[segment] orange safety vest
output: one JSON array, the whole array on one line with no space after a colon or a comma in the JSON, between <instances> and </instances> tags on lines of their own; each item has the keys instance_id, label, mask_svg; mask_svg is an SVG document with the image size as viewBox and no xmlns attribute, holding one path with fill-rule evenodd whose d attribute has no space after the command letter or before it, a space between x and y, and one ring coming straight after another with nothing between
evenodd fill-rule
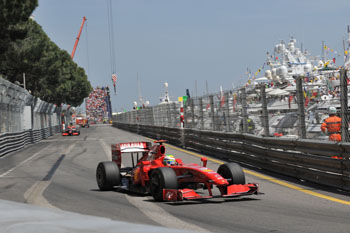
<instances>
[{"instance_id":1,"label":"orange safety vest","mask_svg":"<svg viewBox=\"0 0 350 233\"><path fill-rule=\"evenodd\" d=\"M323 131L324 133L326 129L328 130L329 138L329 140L334 141L341 141L341 133L340 135L341 127L341 118L338 118L340 117L333 115L335 116L331 116L325 119L321 126L322 133Z\"/></svg>"}]
</instances>

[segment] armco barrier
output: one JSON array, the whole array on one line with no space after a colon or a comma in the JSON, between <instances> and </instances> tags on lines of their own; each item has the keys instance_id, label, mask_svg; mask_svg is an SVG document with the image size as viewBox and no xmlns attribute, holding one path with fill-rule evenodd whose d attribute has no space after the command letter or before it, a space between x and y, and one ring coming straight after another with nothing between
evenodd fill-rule
<instances>
[{"instance_id":1,"label":"armco barrier","mask_svg":"<svg viewBox=\"0 0 350 233\"><path fill-rule=\"evenodd\" d=\"M43 129L35 130L29 130L21 132L13 133L8 133L0 134L0 157L11 152L13 152L21 149L25 147L24 146L28 144L35 143L49 137L56 133L60 132L60 130L59 126L55 126L51 127L48 127Z\"/></svg>"},{"instance_id":2,"label":"armco barrier","mask_svg":"<svg viewBox=\"0 0 350 233\"><path fill-rule=\"evenodd\" d=\"M128 124L113 122L113 126L129 131L157 139L167 139L169 143L190 148L201 151L206 154L218 157L227 160L248 164L281 174L345 190L350 190L350 143L342 143L296 139L284 139L268 137L261 137L245 134L218 132L189 129L183 129L163 127ZM337 159L333 156L341 157L343 159Z\"/></svg>"}]
</instances>

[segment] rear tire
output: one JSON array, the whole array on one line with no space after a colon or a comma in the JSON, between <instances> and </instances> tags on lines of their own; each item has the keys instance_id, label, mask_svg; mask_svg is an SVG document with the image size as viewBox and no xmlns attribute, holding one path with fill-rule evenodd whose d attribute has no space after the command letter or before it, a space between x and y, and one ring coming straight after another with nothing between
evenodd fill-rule
<instances>
[{"instance_id":1,"label":"rear tire","mask_svg":"<svg viewBox=\"0 0 350 233\"><path fill-rule=\"evenodd\" d=\"M228 179L232 179L230 180L229 181L229 185L236 184L245 184L245 176L243 171L240 165L236 163L224 163L226 164L222 164L218 169L217 173L221 175L223 178Z\"/></svg>"},{"instance_id":2,"label":"rear tire","mask_svg":"<svg viewBox=\"0 0 350 233\"><path fill-rule=\"evenodd\" d=\"M96 172L96 178L98 186L101 191L105 191L112 190L114 186L116 186L120 185L121 180L120 171L119 167L117 166L115 162L107 161L109 162L100 162L97 167Z\"/></svg>"},{"instance_id":3,"label":"rear tire","mask_svg":"<svg viewBox=\"0 0 350 233\"><path fill-rule=\"evenodd\" d=\"M163 189L178 189L178 183L175 171L172 168L168 167L159 167L153 171L151 175L150 186L150 190L153 197L155 201L163 201Z\"/></svg>"}]
</instances>

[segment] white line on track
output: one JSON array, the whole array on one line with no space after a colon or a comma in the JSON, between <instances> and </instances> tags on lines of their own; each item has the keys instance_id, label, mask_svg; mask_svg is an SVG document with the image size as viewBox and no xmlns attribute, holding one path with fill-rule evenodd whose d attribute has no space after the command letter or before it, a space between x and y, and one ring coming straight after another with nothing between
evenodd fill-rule
<instances>
[{"instance_id":1,"label":"white line on track","mask_svg":"<svg viewBox=\"0 0 350 233\"><path fill-rule=\"evenodd\" d=\"M24 194L24 197L27 203L45 207L53 208L58 209L58 208L52 205L44 198L43 194L47 187L51 184L52 180L52 176L50 180L40 181L35 182ZM76 144L77 143L74 143L64 150L63 154L68 154L73 148Z\"/></svg>"},{"instance_id":2,"label":"white line on track","mask_svg":"<svg viewBox=\"0 0 350 233\"><path fill-rule=\"evenodd\" d=\"M125 194L125 197L129 202L131 204L138 208L142 213L155 222L160 224L166 227L171 228L185 230L197 231L204 232L211 232L205 229L193 224L185 222L171 214L166 211L155 203L149 202L150 199L148 197L144 197L130 196L127 194ZM104 141L100 139L101 144L109 161L111 161L111 153L110 149Z\"/></svg>"}]
</instances>

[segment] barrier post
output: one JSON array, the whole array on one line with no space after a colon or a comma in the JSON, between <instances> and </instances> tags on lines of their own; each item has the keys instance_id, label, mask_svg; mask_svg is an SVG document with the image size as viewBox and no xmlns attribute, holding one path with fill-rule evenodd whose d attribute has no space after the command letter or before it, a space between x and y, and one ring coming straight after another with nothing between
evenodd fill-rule
<instances>
[{"instance_id":1,"label":"barrier post","mask_svg":"<svg viewBox=\"0 0 350 233\"><path fill-rule=\"evenodd\" d=\"M349 142L348 121L349 123L348 114L348 99L347 80L347 73L345 69L343 67L340 71L340 91L341 97L340 101L341 107L341 120L342 118L341 125L341 136L342 142Z\"/></svg>"},{"instance_id":2,"label":"barrier post","mask_svg":"<svg viewBox=\"0 0 350 233\"><path fill-rule=\"evenodd\" d=\"M203 130L204 130L204 121L203 106L203 100L201 96L199 99L199 105L200 121L200 129Z\"/></svg>"},{"instance_id":3,"label":"barrier post","mask_svg":"<svg viewBox=\"0 0 350 233\"><path fill-rule=\"evenodd\" d=\"M195 126L195 117L194 102L194 98L191 98L190 101L191 111L191 115L192 119L191 126L192 130Z\"/></svg>"},{"instance_id":4,"label":"barrier post","mask_svg":"<svg viewBox=\"0 0 350 233\"><path fill-rule=\"evenodd\" d=\"M297 93L298 109L299 127L299 136L301 139L305 139L306 137L305 117L304 102L304 98L302 86L303 77L301 76L294 76L297 82L296 83Z\"/></svg>"},{"instance_id":5,"label":"barrier post","mask_svg":"<svg viewBox=\"0 0 350 233\"><path fill-rule=\"evenodd\" d=\"M269 132L269 122L268 117L267 102L266 97L265 84L261 84L260 91L261 89L261 93L262 109L262 114L264 131L264 136L267 137L268 137L270 133Z\"/></svg>"},{"instance_id":6,"label":"barrier post","mask_svg":"<svg viewBox=\"0 0 350 233\"><path fill-rule=\"evenodd\" d=\"M241 100L242 110L241 114L242 114L243 133L247 133L248 131L248 127L247 123L248 119L247 112L246 95L246 91L245 88L241 88Z\"/></svg>"},{"instance_id":7,"label":"barrier post","mask_svg":"<svg viewBox=\"0 0 350 233\"><path fill-rule=\"evenodd\" d=\"M215 125L215 119L214 112L215 114L214 109L214 100L213 95L210 95L209 98L210 103L211 115L212 125L212 129L214 132L216 128Z\"/></svg>"},{"instance_id":8,"label":"barrier post","mask_svg":"<svg viewBox=\"0 0 350 233\"><path fill-rule=\"evenodd\" d=\"M229 93L227 92L224 94L225 98L225 112L226 112L225 116L225 120L226 128L225 127L226 132L230 131L230 124L229 117L230 119L229 112Z\"/></svg>"}]
</instances>

